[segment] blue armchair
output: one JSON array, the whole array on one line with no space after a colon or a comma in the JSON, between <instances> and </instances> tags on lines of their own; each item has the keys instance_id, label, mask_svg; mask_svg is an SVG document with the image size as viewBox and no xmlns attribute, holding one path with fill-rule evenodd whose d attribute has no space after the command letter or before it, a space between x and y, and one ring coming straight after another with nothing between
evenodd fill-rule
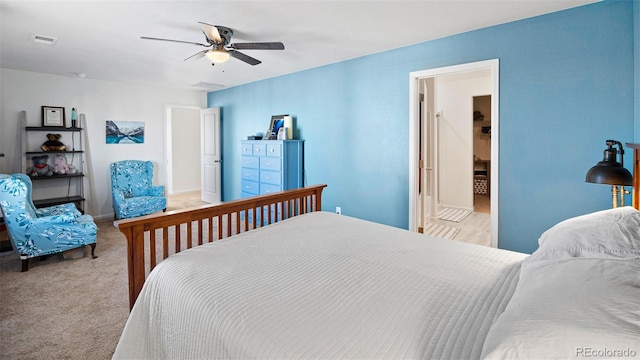
<instances>
[{"instance_id":1,"label":"blue armchair","mask_svg":"<svg viewBox=\"0 0 640 360\"><path fill-rule=\"evenodd\" d=\"M129 160L125 160L110 164L113 204L115 219L130 218L150 214L161 210L166 212L166 200L163 186L155 186L152 184L153 172L153 164L151 161Z\"/></svg>"},{"instance_id":2,"label":"blue armchair","mask_svg":"<svg viewBox=\"0 0 640 360\"><path fill-rule=\"evenodd\" d=\"M32 258L57 253L91 244L91 256L95 258L95 252L97 228L91 216L81 214L73 203L62 204L44 208L36 209L32 200L32 186L31 179L25 174L0 174L0 208L9 236L12 245L19 255L22 261L22 271L28 271L28 260Z\"/></svg>"}]
</instances>

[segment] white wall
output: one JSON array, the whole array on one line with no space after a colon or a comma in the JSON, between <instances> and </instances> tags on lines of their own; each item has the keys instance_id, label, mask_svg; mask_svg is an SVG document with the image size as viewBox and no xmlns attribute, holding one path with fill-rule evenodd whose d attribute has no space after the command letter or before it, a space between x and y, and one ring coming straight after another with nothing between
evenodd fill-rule
<instances>
[{"instance_id":1,"label":"white wall","mask_svg":"<svg viewBox=\"0 0 640 360\"><path fill-rule=\"evenodd\" d=\"M491 93L491 72L486 70L450 75L436 77L436 109L441 115L438 121L439 169L439 198L441 206L473 210L473 96L486 95Z\"/></svg>"},{"instance_id":2,"label":"white wall","mask_svg":"<svg viewBox=\"0 0 640 360\"><path fill-rule=\"evenodd\" d=\"M87 198L86 211L97 218L113 217L110 183L109 166L111 162L127 159L139 159L152 161L155 167L154 182L161 185L165 184L164 113L166 104L179 104L189 106L206 107L206 92L146 86L127 83L75 78L6 69L0 69L0 152L5 153L6 157L0 159L0 173L19 172L22 156L20 148L20 135L22 130L19 124L19 113L23 110L27 111L28 126L41 126L41 105L65 107L68 119L73 106L81 113L86 115L86 136L85 197ZM109 145L105 143L105 120L136 121L145 121L145 144Z\"/></svg>"}]
</instances>

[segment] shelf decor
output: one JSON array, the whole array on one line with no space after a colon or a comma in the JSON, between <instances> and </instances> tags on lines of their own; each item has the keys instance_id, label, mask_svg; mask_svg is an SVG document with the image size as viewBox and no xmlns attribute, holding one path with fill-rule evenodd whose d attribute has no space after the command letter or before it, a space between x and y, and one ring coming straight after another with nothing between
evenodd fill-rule
<instances>
[{"instance_id":1,"label":"shelf decor","mask_svg":"<svg viewBox=\"0 0 640 360\"><path fill-rule=\"evenodd\" d=\"M65 111L64 107L48 106L42 106L42 127L66 127L65 118Z\"/></svg>"},{"instance_id":2,"label":"shelf decor","mask_svg":"<svg viewBox=\"0 0 640 360\"><path fill-rule=\"evenodd\" d=\"M21 168L21 172L28 175L34 188L38 188L33 202L36 208L41 208L68 203L74 203L76 208L83 214L85 209L84 186L84 179L85 175L83 171L84 158L83 154L85 150L83 145L84 131L81 127L65 127L64 122L49 126L28 126L26 111L20 111L20 121L24 130L22 136L21 149L24 156ZM65 133L65 138L73 145L70 149L58 140L60 136L57 132ZM41 140L45 133L48 141L39 148L34 145L34 141L39 144ZM46 112L43 108L43 124ZM72 154L68 158L67 154ZM60 119L64 119L63 115Z\"/></svg>"}]
</instances>

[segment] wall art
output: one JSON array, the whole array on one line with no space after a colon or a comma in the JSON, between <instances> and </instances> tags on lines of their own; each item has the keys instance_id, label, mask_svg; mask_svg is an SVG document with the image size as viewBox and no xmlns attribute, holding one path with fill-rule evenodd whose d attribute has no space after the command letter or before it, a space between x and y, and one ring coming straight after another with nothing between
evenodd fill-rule
<instances>
[{"instance_id":1,"label":"wall art","mask_svg":"<svg viewBox=\"0 0 640 360\"><path fill-rule=\"evenodd\" d=\"M108 120L106 123L106 144L139 144L144 143L144 129L145 127L144 122L134 121L112 121Z\"/></svg>"}]
</instances>

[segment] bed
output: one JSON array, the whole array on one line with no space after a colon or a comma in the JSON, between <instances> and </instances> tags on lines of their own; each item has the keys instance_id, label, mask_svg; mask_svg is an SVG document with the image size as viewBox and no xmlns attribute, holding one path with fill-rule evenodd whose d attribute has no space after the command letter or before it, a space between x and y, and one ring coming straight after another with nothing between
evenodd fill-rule
<instances>
[{"instance_id":1,"label":"bed","mask_svg":"<svg viewBox=\"0 0 640 360\"><path fill-rule=\"evenodd\" d=\"M118 223L133 249L146 243L173 244L177 253L156 264L151 255L168 251L146 246L141 291L133 297L133 308L115 352L114 359L213 359L285 358L330 359L436 358L441 359L509 358L639 357L640 347L640 212L630 207L607 210L566 220L546 231L540 238L540 249L529 255L436 238L350 217L320 211L322 186L275 194L277 203L267 196L226 205L235 211L214 214L216 206ZM191 219L188 226L174 229L181 244L194 237L193 247L181 251L178 242L162 240L171 234L155 237L154 232L170 233L167 217ZM231 237L207 236L218 231Z\"/></svg>"}]
</instances>

